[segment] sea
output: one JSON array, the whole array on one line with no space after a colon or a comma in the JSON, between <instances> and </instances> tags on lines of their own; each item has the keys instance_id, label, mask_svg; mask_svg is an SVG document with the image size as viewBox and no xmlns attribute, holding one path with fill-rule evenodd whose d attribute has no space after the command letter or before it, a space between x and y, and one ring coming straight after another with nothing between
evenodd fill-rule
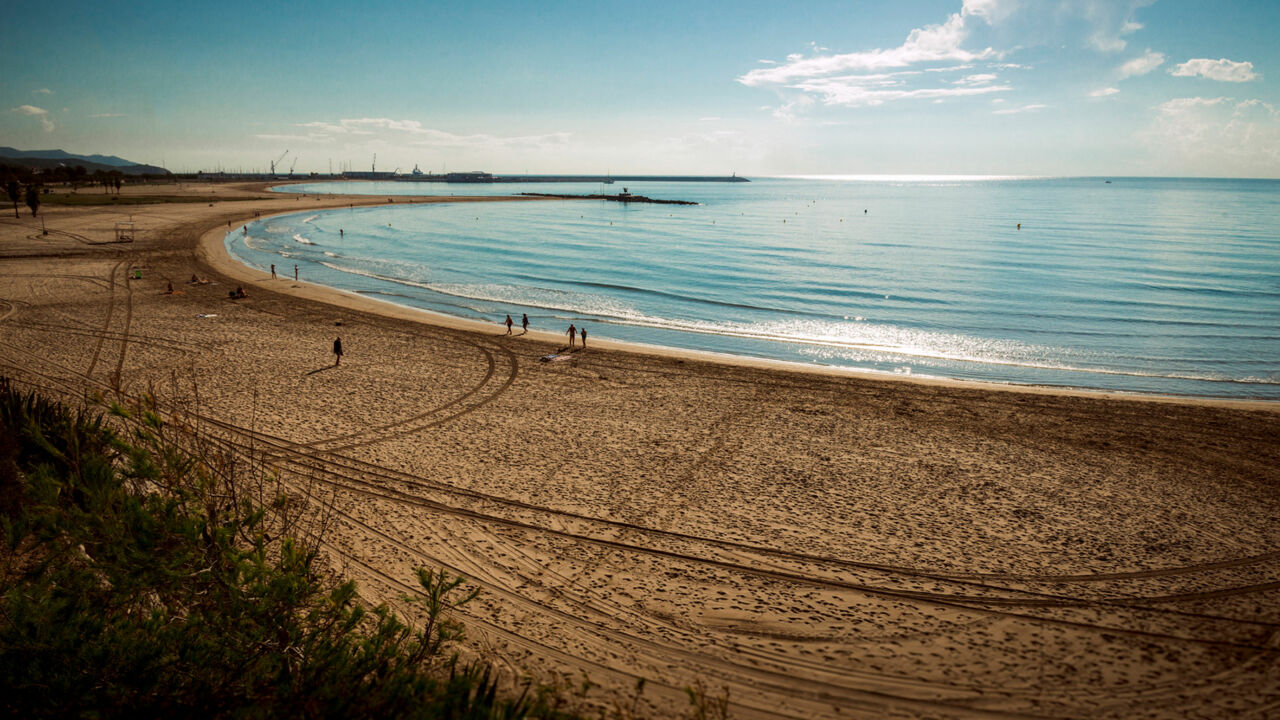
<instances>
[{"instance_id":1,"label":"sea","mask_svg":"<svg viewBox=\"0 0 1280 720\"><path fill-rule=\"evenodd\" d=\"M402 305L495 324L527 313L533 329L563 332L571 324L587 328L590 337L887 374L1184 396L1280 400L1280 180L922 176L762 177L739 183L658 182L475 184L364 182L293 184L277 190L299 194L299 212L257 220L226 235L230 255L265 272L273 262L284 277L298 264L301 279ZM698 204L669 205L574 199L532 202L414 204L402 196L383 206L306 211L307 196L335 193L381 196L623 193Z\"/></svg>"}]
</instances>

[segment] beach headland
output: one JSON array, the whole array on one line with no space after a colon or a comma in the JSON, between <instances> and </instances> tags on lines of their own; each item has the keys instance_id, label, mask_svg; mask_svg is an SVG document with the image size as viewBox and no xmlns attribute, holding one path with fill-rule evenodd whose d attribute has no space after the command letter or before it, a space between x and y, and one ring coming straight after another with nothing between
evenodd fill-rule
<instances>
[{"instance_id":1,"label":"beach headland","mask_svg":"<svg viewBox=\"0 0 1280 720\"><path fill-rule=\"evenodd\" d=\"M1280 695L1280 523L1280 409L1274 404L1164 399L805 372L766 363L724 363L686 352L639 352L597 339L567 362L537 362L563 345L559 327L506 338L504 328L436 316L252 270L218 253L227 230L258 214L385 203L387 198L286 196L232 185L163 189L193 201L127 207L47 207L48 236L28 214L0 222L0 374L66 397L148 391L221 422L218 431L272 455L282 472L313 482L332 498L335 522L326 541L336 569L359 581L365 599L395 603L411 589L414 565L438 565L466 574L484 593L465 616L473 649L512 670L589 674L593 681L624 690L645 676L655 708L679 709L684 687L700 677L712 692L727 686L734 717L1203 717L1264 716ZM132 219L140 232L134 244L107 244L116 221ZM340 335L347 354L332 368L331 342ZM248 298L227 298L240 285Z\"/></svg>"}]
</instances>

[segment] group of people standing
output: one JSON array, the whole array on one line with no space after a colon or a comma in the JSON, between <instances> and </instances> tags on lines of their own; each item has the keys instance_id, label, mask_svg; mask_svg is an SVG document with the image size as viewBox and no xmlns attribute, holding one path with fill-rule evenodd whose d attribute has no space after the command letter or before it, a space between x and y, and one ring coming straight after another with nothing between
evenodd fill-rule
<instances>
[{"instance_id":1,"label":"group of people standing","mask_svg":"<svg viewBox=\"0 0 1280 720\"><path fill-rule=\"evenodd\" d=\"M586 348L587 338L587 331L585 327L579 329L575 325L571 324L568 329L567 333L570 347L575 347L577 339L580 335L582 347ZM506 335L512 335L514 322L511 316L507 315L505 321L506 329L507 327ZM529 325L528 314L522 314L522 330L527 333Z\"/></svg>"},{"instance_id":2,"label":"group of people standing","mask_svg":"<svg viewBox=\"0 0 1280 720\"><path fill-rule=\"evenodd\" d=\"M586 347L588 333L585 327L579 328L571 324L567 331L570 347L575 347L577 340L580 336L582 347ZM333 342L333 353L335 357L335 366L339 365L344 352L340 336ZM506 335L511 335L513 330L514 322L510 315L506 315L505 323L507 330ZM528 315L523 313L521 323L523 331L527 332L529 325Z\"/></svg>"}]
</instances>

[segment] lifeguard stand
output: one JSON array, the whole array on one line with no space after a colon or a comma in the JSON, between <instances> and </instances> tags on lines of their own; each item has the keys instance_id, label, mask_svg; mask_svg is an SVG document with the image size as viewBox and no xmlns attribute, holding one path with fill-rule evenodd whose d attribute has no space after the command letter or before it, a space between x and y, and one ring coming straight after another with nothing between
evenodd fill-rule
<instances>
[{"instance_id":1,"label":"lifeguard stand","mask_svg":"<svg viewBox=\"0 0 1280 720\"><path fill-rule=\"evenodd\" d=\"M115 230L115 241L120 243L131 242L135 241L135 231L136 233L135 223L131 221L115 222L114 232Z\"/></svg>"}]
</instances>

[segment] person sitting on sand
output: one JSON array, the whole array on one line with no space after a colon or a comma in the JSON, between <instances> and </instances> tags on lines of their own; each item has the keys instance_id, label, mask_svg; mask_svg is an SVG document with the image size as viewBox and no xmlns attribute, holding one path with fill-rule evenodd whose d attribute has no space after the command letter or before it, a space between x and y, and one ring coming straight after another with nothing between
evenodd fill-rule
<instances>
[{"instance_id":1,"label":"person sitting on sand","mask_svg":"<svg viewBox=\"0 0 1280 720\"><path fill-rule=\"evenodd\" d=\"M198 278L196 274L192 274L190 282L191 284L195 284L199 282Z\"/></svg>"},{"instance_id":2,"label":"person sitting on sand","mask_svg":"<svg viewBox=\"0 0 1280 720\"><path fill-rule=\"evenodd\" d=\"M576 327L571 323L567 332L570 342L570 346L571 348L575 346L576 336Z\"/></svg>"},{"instance_id":3,"label":"person sitting on sand","mask_svg":"<svg viewBox=\"0 0 1280 720\"><path fill-rule=\"evenodd\" d=\"M229 297L233 299L240 299L247 298L247 294L242 286L238 286L236 290L232 291L229 291Z\"/></svg>"},{"instance_id":4,"label":"person sitting on sand","mask_svg":"<svg viewBox=\"0 0 1280 720\"><path fill-rule=\"evenodd\" d=\"M167 283L167 294L171 295L175 293L171 279Z\"/></svg>"}]
</instances>

